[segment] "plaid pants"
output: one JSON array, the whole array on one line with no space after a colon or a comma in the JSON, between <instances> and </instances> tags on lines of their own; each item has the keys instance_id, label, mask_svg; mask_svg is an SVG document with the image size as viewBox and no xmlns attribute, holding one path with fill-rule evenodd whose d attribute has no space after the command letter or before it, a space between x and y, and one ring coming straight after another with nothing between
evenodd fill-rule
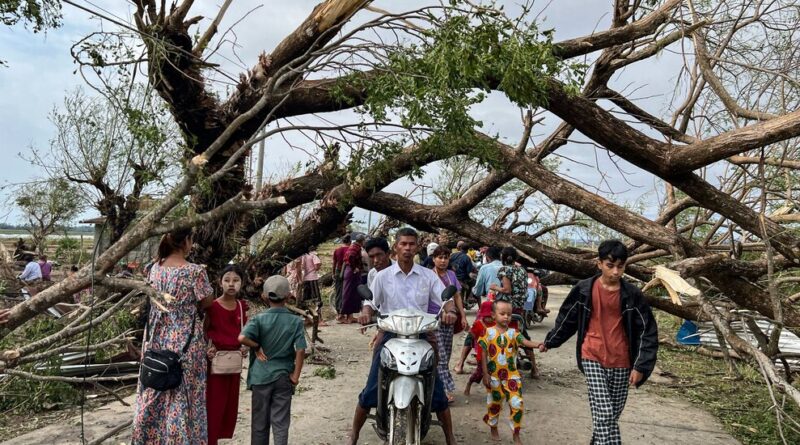
<instances>
[{"instance_id":1,"label":"plaid pants","mask_svg":"<svg viewBox=\"0 0 800 445\"><path fill-rule=\"evenodd\" d=\"M622 445L618 421L626 403L628 392L628 382L631 370L624 368L604 368L597 362L589 360L581 360L587 383L589 400L592 418L592 432L591 445Z\"/></svg>"},{"instance_id":2,"label":"plaid pants","mask_svg":"<svg viewBox=\"0 0 800 445\"><path fill-rule=\"evenodd\" d=\"M439 360L437 366L437 373L439 378L442 382L446 393L452 393L456 391L455 383L449 368L449 363L452 350L453 332L453 325L446 326L442 324L436 332Z\"/></svg>"}]
</instances>

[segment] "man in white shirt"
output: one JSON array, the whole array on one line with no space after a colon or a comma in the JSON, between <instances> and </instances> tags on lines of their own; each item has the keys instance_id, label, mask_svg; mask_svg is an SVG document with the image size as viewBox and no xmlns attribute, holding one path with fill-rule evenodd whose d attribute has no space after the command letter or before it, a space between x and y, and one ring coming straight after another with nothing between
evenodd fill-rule
<instances>
[{"instance_id":1,"label":"man in white shirt","mask_svg":"<svg viewBox=\"0 0 800 445\"><path fill-rule=\"evenodd\" d=\"M42 274L40 265L35 261L31 260L26 266L22 273L17 277L21 280L28 284L40 281L42 280Z\"/></svg>"},{"instance_id":2,"label":"man in white shirt","mask_svg":"<svg viewBox=\"0 0 800 445\"><path fill-rule=\"evenodd\" d=\"M445 289L444 285L434 272L414 263L413 259L418 249L418 235L412 228L403 228L398 231L394 248L398 262L377 273L370 287L373 294L373 301L365 301L359 319L360 324L369 324L376 310L386 313L399 309L410 308L426 312L432 303L442 306L441 294ZM375 345L372 363L366 386L359 396L348 444L357 444L360 431L367 418L370 409L377 406L377 394L379 359L379 352L386 341L392 336L386 332ZM431 403L432 411L436 413L443 429L447 444L452 445L456 443L453 431L451 415L442 383L437 377L434 384L434 391ZM442 322L448 326L456 321L456 314L452 300L444 304Z\"/></svg>"}]
</instances>

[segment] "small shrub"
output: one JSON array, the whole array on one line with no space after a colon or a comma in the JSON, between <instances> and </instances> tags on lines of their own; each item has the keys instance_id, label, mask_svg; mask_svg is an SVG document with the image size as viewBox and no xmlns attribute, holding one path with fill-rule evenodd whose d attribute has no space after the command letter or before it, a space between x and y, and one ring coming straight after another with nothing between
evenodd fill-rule
<instances>
[{"instance_id":1,"label":"small shrub","mask_svg":"<svg viewBox=\"0 0 800 445\"><path fill-rule=\"evenodd\" d=\"M313 375L320 377L324 379L329 379L327 380L335 379L336 375L336 369L332 366L324 366L316 369L315 370Z\"/></svg>"}]
</instances>

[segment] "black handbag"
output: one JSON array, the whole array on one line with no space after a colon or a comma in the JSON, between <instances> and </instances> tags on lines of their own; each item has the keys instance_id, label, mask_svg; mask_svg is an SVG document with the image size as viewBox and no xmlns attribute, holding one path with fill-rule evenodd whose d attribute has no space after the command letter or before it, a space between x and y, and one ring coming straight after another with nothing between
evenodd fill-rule
<instances>
[{"instance_id":1,"label":"black handbag","mask_svg":"<svg viewBox=\"0 0 800 445\"><path fill-rule=\"evenodd\" d=\"M182 382L182 356L187 352L194 334L196 315L193 319L190 333L180 355L170 350L146 349L143 355L140 371L140 381L143 386L159 391L164 391L174 389L180 386ZM151 339L147 339L147 333L146 331L144 342L145 346Z\"/></svg>"}]
</instances>

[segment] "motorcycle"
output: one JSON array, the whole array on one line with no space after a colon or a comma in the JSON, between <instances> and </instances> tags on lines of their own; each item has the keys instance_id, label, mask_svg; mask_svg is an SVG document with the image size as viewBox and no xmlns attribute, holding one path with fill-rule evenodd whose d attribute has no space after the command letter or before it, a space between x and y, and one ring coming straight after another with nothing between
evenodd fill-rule
<instances>
[{"instance_id":1,"label":"motorcycle","mask_svg":"<svg viewBox=\"0 0 800 445\"><path fill-rule=\"evenodd\" d=\"M542 269L527 268L527 280L528 284L527 293L527 297L524 306L523 317L526 325L530 326L536 323L540 323L548 316L549 310L545 309L548 297L548 290L546 286L541 284L541 279L546 274Z\"/></svg>"},{"instance_id":2,"label":"motorcycle","mask_svg":"<svg viewBox=\"0 0 800 445\"><path fill-rule=\"evenodd\" d=\"M376 434L390 445L419 445L426 435L431 425L431 405L438 358L431 344L419 336L439 329L439 314L434 315L411 309L402 309L383 314L379 314L376 319L378 329L396 334L384 344L380 352L380 363L378 377L378 404L374 417ZM357 288L362 299L372 299L372 293L366 286L362 285ZM442 294L442 300L449 300L456 292L455 286L448 286Z\"/></svg>"}]
</instances>

